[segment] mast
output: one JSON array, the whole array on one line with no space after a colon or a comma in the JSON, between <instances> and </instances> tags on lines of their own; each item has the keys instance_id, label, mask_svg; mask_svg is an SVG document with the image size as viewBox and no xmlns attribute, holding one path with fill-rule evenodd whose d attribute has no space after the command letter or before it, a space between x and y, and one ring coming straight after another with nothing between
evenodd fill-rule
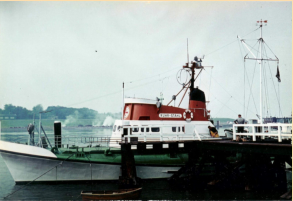
<instances>
[{"instance_id":1,"label":"mast","mask_svg":"<svg viewBox=\"0 0 293 201\"><path fill-rule=\"evenodd\" d=\"M123 88L122 97L123 95L122 100L122 119L123 121L124 113L123 115L124 107L124 81L123 84Z\"/></svg>"},{"instance_id":2,"label":"mast","mask_svg":"<svg viewBox=\"0 0 293 201\"><path fill-rule=\"evenodd\" d=\"M260 28L260 35L259 44L260 44L259 48L260 52L260 56L258 58L247 45L245 42L246 41L239 36L237 36L245 47L246 47L249 52L244 58L245 60L247 59L251 60L255 60L259 62L260 70L260 113L259 117L260 119L260 123L263 123L263 119L262 104L262 68L263 70L262 62L265 61L275 61L279 62L279 60L275 55L276 59L268 58L267 57L263 58L262 52L262 48L264 41L262 37L262 29L263 25L267 25L267 20L259 20L261 21L257 21L257 26L261 27ZM250 53L254 58L251 58L247 55Z\"/></svg>"},{"instance_id":3,"label":"mast","mask_svg":"<svg viewBox=\"0 0 293 201\"><path fill-rule=\"evenodd\" d=\"M262 42L263 44L262 35L262 19L260 22L260 63L259 61L260 67L260 121L261 125L263 123L262 108L262 58L263 60L262 55Z\"/></svg>"}]
</instances>

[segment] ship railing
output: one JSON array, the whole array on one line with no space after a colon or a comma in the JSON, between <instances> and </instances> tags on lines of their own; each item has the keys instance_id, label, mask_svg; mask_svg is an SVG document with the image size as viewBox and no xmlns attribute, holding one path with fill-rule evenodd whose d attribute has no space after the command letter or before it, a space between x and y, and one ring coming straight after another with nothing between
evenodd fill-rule
<instances>
[{"instance_id":1,"label":"ship railing","mask_svg":"<svg viewBox=\"0 0 293 201\"><path fill-rule=\"evenodd\" d=\"M261 139L265 139L265 137L270 137L277 138L278 142L282 142L282 139L292 139L292 124L278 123L270 123L268 124L234 124L233 127L233 140L236 140L237 135L238 136L252 136L252 140L256 142L256 137L261 137ZM238 128L239 127L248 127L250 132L248 133L242 133L236 132L236 128Z\"/></svg>"},{"instance_id":2,"label":"ship railing","mask_svg":"<svg viewBox=\"0 0 293 201\"><path fill-rule=\"evenodd\" d=\"M48 139L51 143L53 147L64 148L71 149L69 148L78 147L109 147L110 139L110 137L103 137L83 136L76 137L64 136L55 136L51 137L52 136L48 137ZM49 147L47 143L42 143L42 147L45 148Z\"/></svg>"}]
</instances>

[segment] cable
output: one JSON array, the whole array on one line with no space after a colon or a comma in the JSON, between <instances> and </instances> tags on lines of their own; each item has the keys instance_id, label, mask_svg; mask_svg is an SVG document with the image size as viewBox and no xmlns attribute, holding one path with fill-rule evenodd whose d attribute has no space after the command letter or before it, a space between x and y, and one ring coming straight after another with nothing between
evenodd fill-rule
<instances>
[{"instance_id":1,"label":"cable","mask_svg":"<svg viewBox=\"0 0 293 201\"><path fill-rule=\"evenodd\" d=\"M270 72L271 78L273 83L274 89L277 99L279 106L279 110L281 111L279 111L283 117L282 111L280 105L280 101L277 94L275 86L272 75L270 65L268 64Z\"/></svg>"},{"instance_id":2,"label":"cable","mask_svg":"<svg viewBox=\"0 0 293 201\"><path fill-rule=\"evenodd\" d=\"M151 78L158 76L160 76L162 74L172 71L176 69L178 69L178 67L171 69L163 72L159 74L154 75L149 77L144 78L131 81L127 82L124 83L131 83L140 81Z\"/></svg>"},{"instance_id":3,"label":"cable","mask_svg":"<svg viewBox=\"0 0 293 201\"><path fill-rule=\"evenodd\" d=\"M210 81L209 88L208 101L210 97L210 92L211 82L212 78L211 80L212 77L213 76L210 76ZM212 75L212 73L213 67L211 70L211 75Z\"/></svg>"},{"instance_id":4,"label":"cable","mask_svg":"<svg viewBox=\"0 0 293 201\"><path fill-rule=\"evenodd\" d=\"M266 95L267 105L267 115L271 116L271 113L269 109L271 108L270 105L269 95L268 88L268 79L266 73L267 70L265 66L264 70L266 71L264 71L266 80L266 86L265 88L267 96ZM264 48L264 53L266 56L267 58L267 51L265 47L266 46L264 46L263 50Z\"/></svg>"},{"instance_id":5,"label":"cable","mask_svg":"<svg viewBox=\"0 0 293 201\"><path fill-rule=\"evenodd\" d=\"M68 105L66 106L71 106L76 105L87 102L95 100L101 98L116 94L121 93L121 90L114 92L113 92L105 95L99 96L83 101L75 103ZM130 88L125 89L125 91L142 86L152 83L159 81L161 81L161 77L160 79L156 80L140 85ZM169 75L171 76L165 77L162 79L168 78L174 75Z\"/></svg>"},{"instance_id":6,"label":"cable","mask_svg":"<svg viewBox=\"0 0 293 201\"><path fill-rule=\"evenodd\" d=\"M248 102L246 113L247 114L249 106L250 99L251 95L252 97L256 111L256 114L257 112L258 114L257 109L254 99L252 92L252 86L254 78L256 66L257 60L255 62L254 70L253 74L252 83L250 84L248 75L247 74L247 70L246 72L246 76L247 76L250 88L250 92ZM258 57L258 54L257 55Z\"/></svg>"},{"instance_id":7,"label":"cable","mask_svg":"<svg viewBox=\"0 0 293 201\"><path fill-rule=\"evenodd\" d=\"M214 81L218 83L218 87L219 86L223 89L224 89L225 92L229 95L236 101L240 104L243 105L243 103L242 103L232 96L232 94L231 94L223 87L222 87L220 83L216 81L218 80L214 79L214 78L211 74L211 78L212 77ZM205 72L210 75L205 69L204 73ZM253 112L251 110L248 111Z\"/></svg>"},{"instance_id":8,"label":"cable","mask_svg":"<svg viewBox=\"0 0 293 201\"><path fill-rule=\"evenodd\" d=\"M243 62L244 66L243 64L244 70L244 104L243 111L243 115L245 115L245 104L246 100L245 95L245 85L246 87L245 82L245 73L246 71L245 66L245 62ZM241 59L244 58L242 52L240 44L240 42L238 39L239 50L240 48Z\"/></svg>"},{"instance_id":9,"label":"cable","mask_svg":"<svg viewBox=\"0 0 293 201\"><path fill-rule=\"evenodd\" d=\"M217 111L214 115L216 116L223 108L224 107L226 107L235 113L236 113L236 112L226 106L227 103L231 100L232 96L231 96L228 101L227 100L225 105L224 102L222 106L218 111L218 113Z\"/></svg>"},{"instance_id":10,"label":"cable","mask_svg":"<svg viewBox=\"0 0 293 201\"><path fill-rule=\"evenodd\" d=\"M237 39L233 41L215 50L207 54L206 55L206 56L211 54L229 45L237 41L239 39ZM249 33L245 35L244 36L244 37L252 33L260 28L259 26L258 28Z\"/></svg>"}]
</instances>

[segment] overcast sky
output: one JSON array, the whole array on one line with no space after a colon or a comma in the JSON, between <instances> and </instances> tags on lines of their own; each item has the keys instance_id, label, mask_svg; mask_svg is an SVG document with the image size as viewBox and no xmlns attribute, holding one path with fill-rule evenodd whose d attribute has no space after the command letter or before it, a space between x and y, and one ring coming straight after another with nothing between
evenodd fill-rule
<instances>
[{"instance_id":1,"label":"overcast sky","mask_svg":"<svg viewBox=\"0 0 293 201\"><path fill-rule=\"evenodd\" d=\"M120 112L122 107L122 82L125 82L125 96L155 99L162 91L165 105L181 88L176 79L176 74L187 61L186 44L189 39L189 61L196 55L204 55L203 66L215 66L211 68L207 67L198 78L195 85L205 91L212 117L236 117L239 112L249 118L256 118L255 114L259 114L259 77L259 66L252 60L242 61L247 52L237 39L238 34L252 47L260 37L260 31L256 25L257 20L268 20L268 26L263 27L263 37L268 47L266 53L273 59L275 54L280 60L279 67L282 81L278 84L276 76L277 62L266 65L263 74L267 88L264 92L265 102L269 108L264 110L263 115L279 116L277 97L280 97L282 116L291 116L292 104L292 2L126 2L0 2L0 105L2 109L6 103L29 108L41 103L45 109L49 106L86 107L102 112ZM187 108L187 98L180 106ZM244 66L248 76L244 79ZM180 102L181 96L176 99L176 104ZM250 87L252 92L250 97Z\"/></svg>"}]
</instances>

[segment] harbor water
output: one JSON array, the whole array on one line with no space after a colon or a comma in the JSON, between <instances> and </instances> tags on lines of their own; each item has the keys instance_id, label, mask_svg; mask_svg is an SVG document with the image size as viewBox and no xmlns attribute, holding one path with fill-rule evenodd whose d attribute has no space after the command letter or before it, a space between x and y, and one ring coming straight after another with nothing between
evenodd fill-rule
<instances>
[{"instance_id":1,"label":"harbor water","mask_svg":"<svg viewBox=\"0 0 293 201\"><path fill-rule=\"evenodd\" d=\"M73 183L32 183L28 185L24 184L20 185L16 185L1 156L0 157L0 200L77 200L81 200L80 194L82 190L111 190L118 189L117 181L108 182L102 181L97 182ZM266 200L279 199L281 195L286 192L280 191L246 191L243 189L230 190L232 189L212 188L186 189L182 186L173 186L165 180L148 180L143 182L143 190L140 199L145 200L204 200L213 200L217 199L228 200L250 200L254 199L261 200ZM82 136L86 137L90 136L95 137L108 137L111 133L111 129L80 129L63 130L62 133L65 136ZM27 142L28 132L20 132L2 132L1 138L2 140L13 141L22 143ZM47 131L48 137L53 136L53 131ZM291 179L289 182L288 188L291 188ZM223 132L222 128L219 132ZM18 192L14 192L21 188ZM5 197L12 193L9 197Z\"/></svg>"}]
</instances>

